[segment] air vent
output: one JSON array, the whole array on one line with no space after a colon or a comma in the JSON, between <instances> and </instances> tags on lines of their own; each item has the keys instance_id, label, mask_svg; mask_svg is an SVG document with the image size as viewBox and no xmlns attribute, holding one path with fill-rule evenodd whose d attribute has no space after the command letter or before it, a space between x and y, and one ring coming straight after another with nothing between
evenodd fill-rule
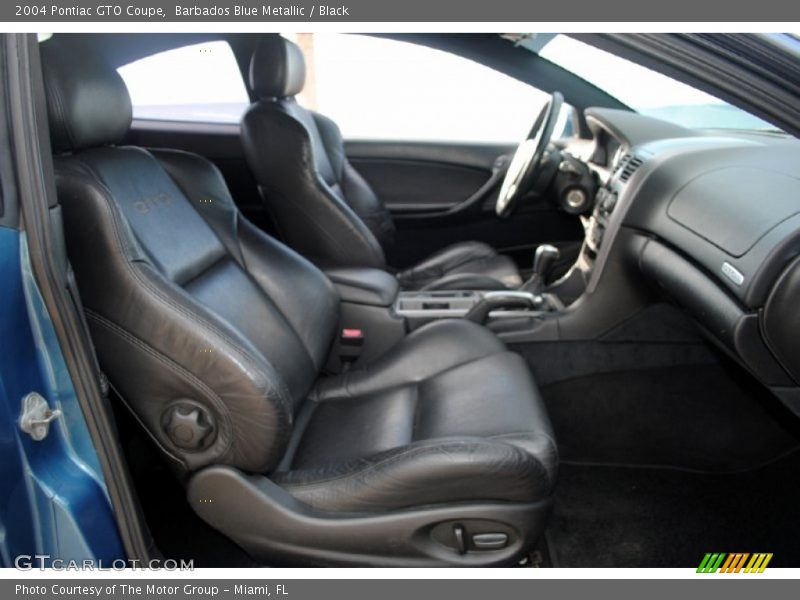
<instances>
[{"instance_id":1,"label":"air vent","mask_svg":"<svg viewBox=\"0 0 800 600\"><path fill-rule=\"evenodd\" d=\"M626 153L617 158L614 163L614 175L619 174L622 168L626 163L633 155Z\"/></svg>"},{"instance_id":2,"label":"air vent","mask_svg":"<svg viewBox=\"0 0 800 600\"><path fill-rule=\"evenodd\" d=\"M643 161L640 157L632 156L626 161L622 162L622 170L619 177L620 181L624 182L628 180L638 168L642 165Z\"/></svg>"}]
</instances>

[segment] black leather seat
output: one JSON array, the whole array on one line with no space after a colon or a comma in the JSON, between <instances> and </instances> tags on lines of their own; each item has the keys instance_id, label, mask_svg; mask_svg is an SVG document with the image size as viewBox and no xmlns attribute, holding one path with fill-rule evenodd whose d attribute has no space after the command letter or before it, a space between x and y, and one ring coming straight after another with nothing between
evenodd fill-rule
<instances>
[{"instance_id":1,"label":"black leather seat","mask_svg":"<svg viewBox=\"0 0 800 600\"><path fill-rule=\"evenodd\" d=\"M62 207L69 257L75 269L91 332L104 371L179 476L186 481L190 505L201 517L261 560L319 564L504 564L517 558L541 533L556 479L557 453L549 421L526 364L484 327L462 320L440 321L417 330L373 363L336 376L320 375L337 329L339 299L332 284L316 266L254 227L239 213L218 170L204 158L184 152L117 146L132 120L127 89L116 72L55 38L41 47L59 200Z\"/></svg>"},{"instance_id":2,"label":"black leather seat","mask_svg":"<svg viewBox=\"0 0 800 600\"><path fill-rule=\"evenodd\" d=\"M293 97L303 89L305 81L305 65L301 51L295 44L277 35L266 35L259 42L250 63L250 86L258 99L242 118L242 137L245 154L269 209L287 243L300 253L322 266L358 266L388 269L383 251L392 244L395 230L390 214L364 178L348 163L339 129L331 119L301 107ZM501 289L518 287L522 281L515 263L482 242L466 242L447 247L408 269L395 273L403 289Z\"/></svg>"}]
</instances>

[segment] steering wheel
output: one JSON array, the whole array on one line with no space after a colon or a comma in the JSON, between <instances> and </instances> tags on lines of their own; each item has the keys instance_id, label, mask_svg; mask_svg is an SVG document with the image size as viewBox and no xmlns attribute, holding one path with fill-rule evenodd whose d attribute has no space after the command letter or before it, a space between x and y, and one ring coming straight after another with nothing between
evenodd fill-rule
<instances>
[{"instance_id":1,"label":"steering wheel","mask_svg":"<svg viewBox=\"0 0 800 600\"><path fill-rule=\"evenodd\" d=\"M517 148L506 172L496 204L496 212L499 217L507 217L512 214L519 200L527 191L536 186L543 167L545 151L552 138L554 130L564 99L560 92L553 92L538 116L527 138Z\"/></svg>"}]
</instances>

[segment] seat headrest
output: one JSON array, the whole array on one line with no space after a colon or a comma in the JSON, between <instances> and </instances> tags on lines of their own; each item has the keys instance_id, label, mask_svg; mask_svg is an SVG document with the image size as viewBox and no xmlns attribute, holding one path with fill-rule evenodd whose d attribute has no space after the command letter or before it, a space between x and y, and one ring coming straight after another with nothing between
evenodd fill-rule
<instances>
[{"instance_id":1,"label":"seat headrest","mask_svg":"<svg viewBox=\"0 0 800 600\"><path fill-rule=\"evenodd\" d=\"M298 46L290 41L278 35L265 35L258 43L251 58L249 74L249 78L251 89L259 99L284 98L296 95L302 91L305 83L305 62L302 52Z\"/></svg>"},{"instance_id":2,"label":"seat headrest","mask_svg":"<svg viewBox=\"0 0 800 600\"><path fill-rule=\"evenodd\" d=\"M125 83L114 68L104 63L101 58L72 42L67 44L56 36L40 45L40 49L52 146L54 152L63 152L118 143L128 131L132 118L131 100Z\"/></svg>"}]
</instances>

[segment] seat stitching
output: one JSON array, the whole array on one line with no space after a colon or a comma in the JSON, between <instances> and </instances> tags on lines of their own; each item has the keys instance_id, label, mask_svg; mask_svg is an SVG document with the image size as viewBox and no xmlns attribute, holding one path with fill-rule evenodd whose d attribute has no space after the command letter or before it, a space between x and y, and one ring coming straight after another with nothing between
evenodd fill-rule
<instances>
[{"instance_id":1,"label":"seat stitching","mask_svg":"<svg viewBox=\"0 0 800 600\"><path fill-rule=\"evenodd\" d=\"M340 376L342 379L340 384L343 394L332 394L330 397L318 399L317 402L324 402L344 398L350 399L383 391L389 391L409 385L413 384L419 386L437 377L459 368L496 356L507 354L514 356L520 356L515 353L510 351L502 350L474 358L465 361L451 366L418 380L414 380L385 387L361 394L356 394L351 391L352 375L370 372L365 368L349 371Z\"/></svg>"},{"instance_id":2,"label":"seat stitching","mask_svg":"<svg viewBox=\"0 0 800 600\"><path fill-rule=\"evenodd\" d=\"M201 389L208 397L220 412L228 429L232 431L232 425L228 408L222 398L200 379L139 338L130 333L122 327L90 309L84 309L87 316L99 324L116 333L150 355L179 376L184 378ZM230 439L224 448L225 453L229 450L234 440Z\"/></svg>"},{"instance_id":3,"label":"seat stitching","mask_svg":"<svg viewBox=\"0 0 800 600\"><path fill-rule=\"evenodd\" d=\"M263 381L257 383L265 388L265 391L279 397L285 409L289 410L289 403L287 403L288 389L278 390L272 382L265 375L258 366L258 361L248 352L232 340L228 336L206 320L192 312L185 309L164 294L139 274L138 270L131 265L127 256L123 253L123 263L127 271L146 289L152 293L154 297L175 310L180 314L201 327L205 328L222 339L225 343L232 347L233 352L237 353ZM111 193L91 166L81 160L82 164L91 172L102 186L101 190L106 198L105 207L110 218L115 237L119 248L124 248L123 238L119 229L118 217L112 205Z\"/></svg>"},{"instance_id":4,"label":"seat stitching","mask_svg":"<svg viewBox=\"0 0 800 600\"><path fill-rule=\"evenodd\" d=\"M265 297L273 309L278 313L292 333L307 356L311 365L316 366L309 350L291 322L277 303L271 299L264 289L255 278L248 266L239 231L240 212L233 207L232 221L234 232L233 238L239 261L229 246L216 234L217 226L209 220L203 211L195 211L202 220L208 226L218 239L225 252L203 271L188 281L182 282L181 287L185 288L191 283L210 271L214 267L225 259L232 260L244 271L247 277L253 284ZM178 177L174 176L167 165L169 158L166 153L161 152L162 160L157 156L153 156L167 175L190 202L193 196ZM202 168L214 167L202 159L198 161ZM179 161L183 156L174 155ZM181 165L174 167L179 170ZM225 204L229 204L226 199Z\"/></svg>"},{"instance_id":5,"label":"seat stitching","mask_svg":"<svg viewBox=\"0 0 800 600\"><path fill-rule=\"evenodd\" d=\"M547 439L553 446L557 448L556 442L554 438L548 434L539 432L533 433L529 431L523 431L519 432L513 433L498 434L487 436L487 438L494 439L498 439L518 437L526 437L530 438L539 437Z\"/></svg>"},{"instance_id":6,"label":"seat stitching","mask_svg":"<svg viewBox=\"0 0 800 600\"><path fill-rule=\"evenodd\" d=\"M487 436L491 439L498 439L509 438L518 436L525 437L529 439L538 438L543 438L549 442L556 456L556 462L558 459L558 447L553 437L547 434L543 433L519 432L520 433L497 434L498 435ZM548 487L553 486L555 483L549 472L544 466L538 458L534 457L543 467L544 475L548 481Z\"/></svg>"},{"instance_id":7,"label":"seat stitching","mask_svg":"<svg viewBox=\"0 0 800 600\"><path fill-rule=\"evenodd\" d=\"M449 446L457 449L463 446L477 446L496 447L498 443L487 442L481 439L450 442L432 441L425 445L403 450L391 456L372 463L363 469L359 469L340 475L311 482L285 482L289 487L303 487L308 488L346 479L365 475L378 469L383 466L390 465L410 456L426 453L432 449L445 449ZM511 449L516 453L524 456L539 465L539 460L519 447L503 442L498 444Z\"/></svg>"},{"instance_id":8,"label":"seat stitching","mask_svg":"<svg viewBox=\"0 0 800 600\"><path fill-rule=\"evenodd\" d=\"M348 228L352 233L360 235L366 244L381 260L385 261L380 243L365 224L366 233L357 226L347 213L348 210L354 214L359 221L358 216L346 201L341 200L328 191L329 186L320 175L317 167L314 147L311 138L311 133L305 125L292 115L278 111L277 114L286 118L288 122L284 122L280 119L273 120L272 125L295 134L298 130L307 137L304 146L310 160L306 161L314 175L313 180L315 186L326 198L346 219L348 223ZM301 210L318 231L328 239L345 254L351 253L338 238L331 237L324 225L311 215L300 203L295 203L294 208ZM280 194L283 199L289 200L284 194ZM256 113L256 117L262 117L262 113Z\"/></svg>"},{"instance_id":9,"label":"seat stitching","mask_svg":"<svg viewBox=\"0 0 800 600\"><path fill-rule=\"evenodd\" d=\"M185 309L162 292L139 274L138 270L133 267L127 259L124 264L134 278L162 301L191 320L195 321L217 335L239 352L241 356L253 362L255 367L258 361L220 330L211 323L192 312ZM116 239L120 248L124 248L123 237L118 228L118 218L116 212L112 207L111 191L103 184L103 192L107 197L106 207L110 215ZM98 181L102 183L102 179L92 166L82 161Z\"/></svg>"},{"instance_id":10,"label":"seat stitching","mask_svg":"<svg viewBox=\"0 0 800 600\"><path fill-rule=\"evenodd\" d=\"M238 210L234 218L234 223L237 231L236 240L242 260L242 266L253 283L263 294L271 306L279 315L293 335L304 352L310 363L316 370L318 367L310 349L301 335L297 330L295 326L278 303L271 298L267 292L258 282L251 272L248 266L246 254L243 247L241 237L238 235L239 221L240 216Z\"/></svg>"}]
</instances>

